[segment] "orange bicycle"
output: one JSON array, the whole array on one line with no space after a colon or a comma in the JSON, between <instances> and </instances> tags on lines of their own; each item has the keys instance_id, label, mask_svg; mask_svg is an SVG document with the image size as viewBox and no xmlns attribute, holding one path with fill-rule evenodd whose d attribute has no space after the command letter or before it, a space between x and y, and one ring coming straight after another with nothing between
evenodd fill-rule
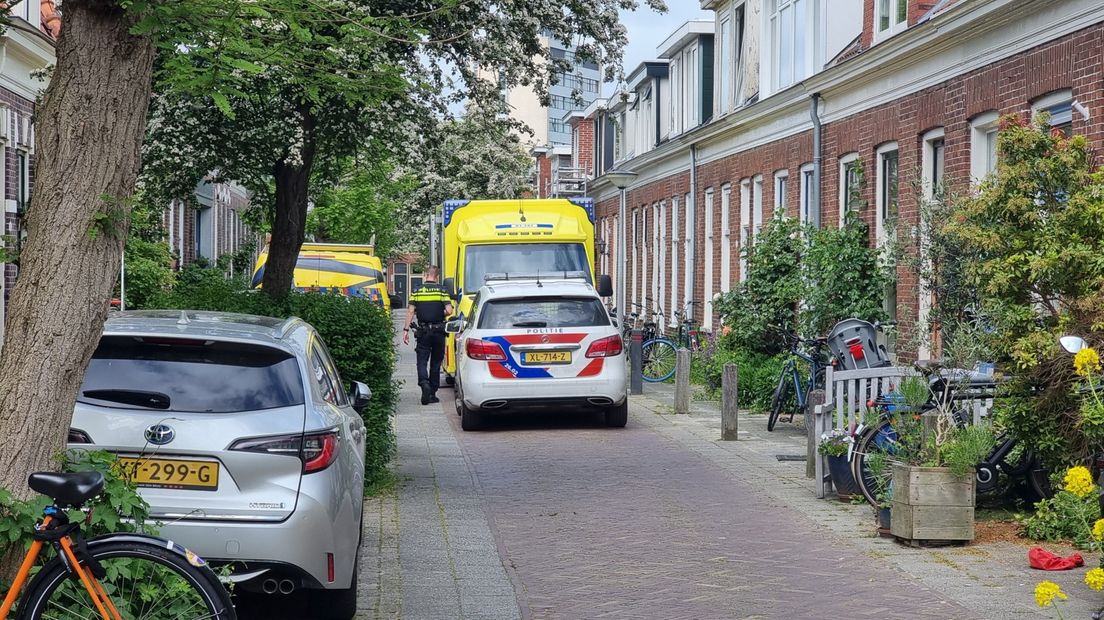
<instances>
[{"instance_id":1,"label":"orange bicycle","mask_svg":"<svg viewBox=\"0 0 1104 620\"><path fill-rule=\"evenodd\" d=\"M0 609L0 620L6 620L25 584L30 580L15 617L22 619L154 620L183 619L236 620L236 615L228 593L209 566L197 555L170 541L142 534L114 533L86 539L81 535L79 522L70 521L65 510L79 508L102 491L105 477L99 472L35 473L29 477L29 488L52 499L44 509L42 519L36 524L32 544ZM43 565L36 566L44 546L48 545L54 549L55 555Z\"/></svg>"}]
</instances>

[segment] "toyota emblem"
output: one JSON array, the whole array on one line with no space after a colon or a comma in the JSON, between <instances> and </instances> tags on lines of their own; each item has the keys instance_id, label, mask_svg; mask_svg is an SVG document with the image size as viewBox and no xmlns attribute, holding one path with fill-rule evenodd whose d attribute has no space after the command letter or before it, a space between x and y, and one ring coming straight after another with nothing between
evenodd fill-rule
<instances>
[{"instance_id":1,"label":"toyota emblem","mask_svg":"<svg viewBox=\"0 0 1104 620\"><path fill-rule=\"evenodd\" d=\"M149 427L144 431L144 436L147 442L156 445L164 445L169 443L175 438L175 430L170 426L163 424L157 424Z\"/></svg>"},{"instance_id":2,"label":"toyota emblem","mask_svg":"<svg viewBox=\"0 0 1104 620\"><path fill-rule=\"evenodd\" d=\"M546 334L541 336L541 341L543 344L547 344L551 341L550 337Z\"/></svg>"}]
</instances>

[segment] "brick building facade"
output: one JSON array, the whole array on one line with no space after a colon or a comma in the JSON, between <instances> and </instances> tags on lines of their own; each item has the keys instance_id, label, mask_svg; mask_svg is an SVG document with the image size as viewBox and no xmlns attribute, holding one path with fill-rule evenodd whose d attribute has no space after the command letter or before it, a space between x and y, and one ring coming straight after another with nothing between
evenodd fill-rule
<instances>
[{"instance_id":1,"label":"brick building facade","mask_svg":"<svg viewBox=\"0 0 1104 620\"><path fill-rule=\"evenodd\" d=\"M166 209L162 221L170 251L177 259L181 267L202 258L213 266L221 255L236 253L251 242L254 258L258 254L264 243L263 239L247 225L242 216L250 206L249 194L245 189L235 183L212 183L202 182L188 201L180 200L173 201Z\"/></svg>"},{"instance_id":2,"label":"brick building facade","mask_svg":"<svg viewBox=\"0 0 1104 620\"><path fill-rule=\"evenodd\" d=\"M726 110L718 101L711 116L677 134L673 131L626 158L596 156L599 174L616 166L640 174L627 193L626 283L629 302L680 310L691 300L695 319L715 327L719 321L710 304L713 294L726 291L742 276L741 250L753 244L757 230L778 211L823 226L838 225L848 195L861 198L851 205L870 224L872 245L884 238L890 217L906 228L918 224L920 195L939 185L963 193L995 165L996 120L1000 114L1050 112L1054 126L1088 138L1099 151L1104 142L1104 6L1094 0L1031 2L1011 0L962 0L942 3L894 0L906 20L879 15L874 0L857 0L853 8L855 35L819 52L828 62L789 84L772 82L778 74L774 67L743 67L733 72L760 75L760 95ZM771 22L781 5L809 10L814 34L827 3L784 0L721 2L706 0L702 7L718 10L717 44L739 46L738 39L756 38L771 47ZM911 340L929 303L915 273L899 264L896 290L886 291L887 308L900 320L901 342ZM599 200L598 230L608 249L598 264L605 273L615 274L618 192L599 176L592 185ZM753 29L757 12L762 38L745 33L735 41L719 26L722 19ZM605 111L611 115L639 100L639 93L622 93ZM814 153L813 107L821 124L819 184ZM867 181L855 193L847 189L861 165ZM718 76L725 70L721 48L714 56ZM732 86L717 89L716 98L731 97ZM620 123L621 130L632 131L632 121ZM772 62L765 50L759 65ZM902 351L907 357L928 352Z\"/></svg>"}]
</instances>

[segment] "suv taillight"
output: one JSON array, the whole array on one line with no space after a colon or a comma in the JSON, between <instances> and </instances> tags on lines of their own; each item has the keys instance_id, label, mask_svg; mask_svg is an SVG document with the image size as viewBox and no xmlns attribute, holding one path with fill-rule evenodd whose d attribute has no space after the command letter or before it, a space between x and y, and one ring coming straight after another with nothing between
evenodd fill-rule
<instances>
[{"instance_id":1,"label":"suv taillight","mask_svg":"<svg viewBox=\"0 0 1104 620\"><path fill-rule=\"evenodd\" d=\"M338 430L332 430L298 435L284 435L240 440L231 445L230 450L293 456L298 456L303 464L303 473L311 473L324 470L337 459L339 443Z\"/></svg>"},{"instance_id":2,"label":"suv taillight","mask_svg":"<svg viewBox=\"0 0 1104 620\"><path fill-rule=\"evenodd\" d=\"M499 344L483 340L472 338L465 339L465 349L468 357L475 360L494 361L504 361L507 359L503 350Z\"/></svg>"},{"instance_id":3,"label":"suv taillight","mask_svg":"<svg viewBox=\"0 0 1104 620\"><path fill-rule=\"evenodd\" d=\"M620 335L609 336L592 342L585 354L587 358L593 358L608 357L620 355L623 351L623 341Z\"/></svg>"}]
</instances>

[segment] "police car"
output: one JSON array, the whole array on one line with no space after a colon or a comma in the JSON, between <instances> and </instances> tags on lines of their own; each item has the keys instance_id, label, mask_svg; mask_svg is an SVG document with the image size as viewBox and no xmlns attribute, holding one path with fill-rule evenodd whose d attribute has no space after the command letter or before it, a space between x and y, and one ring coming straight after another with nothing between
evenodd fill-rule
<instances>
[{"instance_id":1,"label":"police car","mask_svg":"<svg viewBox=\"0 0 1104 620\"><path fill-rule=\"evenodd\" d=\"M464 430L477 430L490 412L509 412L535 408L584 407L604 409L607 427L624 427L627 421L626 354L621 336L585 273L574 277L569 273L559 278L511 276L507 274L489 274L475 297L470 316L448 322L446 330L457 334L456 347L457 368L455 389L456 407Z\"/></svg>"}]
</instances>

